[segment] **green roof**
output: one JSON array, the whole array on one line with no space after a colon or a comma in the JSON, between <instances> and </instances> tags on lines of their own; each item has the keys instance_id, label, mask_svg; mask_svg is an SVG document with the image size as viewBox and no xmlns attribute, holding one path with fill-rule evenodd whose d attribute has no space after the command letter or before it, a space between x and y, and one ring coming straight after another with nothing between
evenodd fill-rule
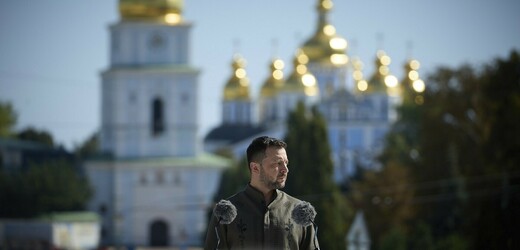
<instances>
[{"instance_id":1,"label":"green roof","mask_svg":"<svg viewBox=\"0 0 520 250\"><path fill-rule=\"evenodd\" d=\"M152 157L130 158L117 159L105 158L93 159L90 161L105 162L115 162L122 163L137 164L143 166L150 166L183 167L204 167L223 168L227 167L231 165L231 160L224 157L213 154L207 153L201 153L196 156L190 157Z\"/></svg>"}]
</instances>

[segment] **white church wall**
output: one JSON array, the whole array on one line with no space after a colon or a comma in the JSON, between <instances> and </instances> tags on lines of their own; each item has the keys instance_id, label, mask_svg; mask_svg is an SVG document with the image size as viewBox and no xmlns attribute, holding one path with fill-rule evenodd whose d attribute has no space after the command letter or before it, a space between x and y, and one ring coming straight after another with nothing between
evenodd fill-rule
<instances>
[{"instance_id":1,"label":"white church wall","mask_svg":"<svg viewBox=\"0 0 520 250\"><path fill-rule=\"evenodd\" d=\"M154 221L164 221L168 227L170 245L185 243L195 245L200 243L200 237L205 231L207 223L206 216L207 211L213 206L212 202L214 190L219 186L221 168L198 166L174 166L166 164L151 164L137 160L130 161L107 163L100 162L87 164L89 180L93 180L93 186L98 196L91 201L91 207L94 211L101 204L106 204L114 210L114 214L108 214L104 218L108 225L114 224L112 242L139 246L145 246L149 244L151 226ZM113 198L108 194L114 193Z\"/></svg>"}]
</instances>

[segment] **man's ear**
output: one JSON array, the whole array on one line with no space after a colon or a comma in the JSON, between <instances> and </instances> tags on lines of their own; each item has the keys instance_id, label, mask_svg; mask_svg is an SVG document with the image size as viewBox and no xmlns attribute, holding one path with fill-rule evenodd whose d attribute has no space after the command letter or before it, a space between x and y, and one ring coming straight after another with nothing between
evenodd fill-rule
<instances>
[{"instance_id":1,"label":"man's ear","mask_svg":"<svg viewBox=\"0 0 520 250\"><path fill-rule=\"evenodd\" d=\"M258 173L259 171L259 164L254 162L251 162L249 166L251 173Z\"/></svg>"}]
</instances>

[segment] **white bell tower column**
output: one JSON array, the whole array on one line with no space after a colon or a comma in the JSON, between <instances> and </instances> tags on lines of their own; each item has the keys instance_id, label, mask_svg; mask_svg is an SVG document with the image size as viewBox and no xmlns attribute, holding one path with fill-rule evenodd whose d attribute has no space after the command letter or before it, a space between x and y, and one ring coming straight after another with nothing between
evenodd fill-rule
<instances>
[{"instance_id":1,"label":"white bell tower column","mask_svg":"<svg viewBox=\"0 0 520 250\"><path fill-rule=\"evenodd\" d=\"M171 24L164 21L146 20L127 20L123 19L110 27L111 45L110 68L101 74L102 80L102 107L101 147L103 152L118 158L133 158L167 156L195 156L199 148L199 143L197 135L198 124L197 99L199 70L190 65L189 54L191 24L183 22Z\"/></svg>"}]
</instances>

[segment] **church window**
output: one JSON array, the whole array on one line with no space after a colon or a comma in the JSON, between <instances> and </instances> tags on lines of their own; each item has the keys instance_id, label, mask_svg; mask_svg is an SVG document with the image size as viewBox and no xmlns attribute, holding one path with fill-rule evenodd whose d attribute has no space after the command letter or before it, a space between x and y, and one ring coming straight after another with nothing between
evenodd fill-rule
<instances>
[{"instance_id":1,"label":"church window","mask_svg":"<svg viewBox=\"0 0 520 250\"><path fill-rule=\"evenodd\" d=\"M153 100L152 107L152 135L157 136L163 133L165 129L164 104L162 100L158 98L157 98Z\"/></svg>"},{"instance_id":2,"label":"church window","mask_svg":"<svg viewBox=\"0 0 520 250\"><path fill-rule=\"evenodd\" d=\"M147 183L147 177L145 172L142 172L140 175L140 183L143 184L143 185Z\"/></svg>"},{"instance_id":3,"label":"church window","mask_svg":"<svg viewBox=\"0 0 520 250\"><path fill-rule=\"evenodd\" d=\"M106 204L102 203L104 204L99 205L99 208L98 209L100 214L103 215L107 212L107 208Z\"/></svg>"},{"instance_id":4,"label":"church window","mask_svg":"<svg viewBox=\"0 0 520 250\"><path fill-rule=\"evenodd\" d=\"M105 226L103 226L101 227L101 231L100 233L101 239L105 239L107 237L108 233L108 231Z\"/></svg>"},{"instance_id":5,"label":"church window","mask_svg":"<svg viewBox=\"0 0 520 250\"><path fill-rule=\"evenodd\" d=\"M339 107L339 115L338 120L341 121L346 121L348 119L347 114L347 107L346 107L342 105L342 106Z\"/></svg>"},{"instance_id":6,"label":"church window","mask_svg":"<svg viewBox=\"0 0 520 250\"><path fill-rule=\"evenodd\" d=\"M149 47L152 49L159 49L163 48L166 44L166 40L164 35L160 33L155 33L153 34L152 34L149 40Z\"/></svg>"},{"instance_id":7,"label":"church window","mask_svg":"<svg viewBox=\"0 0 520 250\"><path fill-rule=\"evenodd\" d=\"M158 170L156 173L156 180L157 184L161 184L164 183L164 174L162 170Z\"/></svg>"}]
</instances>

